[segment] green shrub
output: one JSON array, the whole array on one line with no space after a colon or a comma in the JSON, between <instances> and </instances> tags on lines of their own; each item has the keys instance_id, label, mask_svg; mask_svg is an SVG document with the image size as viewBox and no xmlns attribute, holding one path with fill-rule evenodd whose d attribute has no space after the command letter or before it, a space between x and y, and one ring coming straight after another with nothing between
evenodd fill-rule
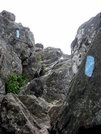
<instances>
[{"instance_id":1,"label":"green shrub","mask_svg":"<svg viewBox=\"0 0 101 134\"><path fill-rule=\"evenodd\" d=\"M17 77L17 76L12 74L8 74L7 77L8 77L5 87L6 85L6 93L12 93L17 94L21 91L21 87L25 86L27 83L27 81L26 77L25 77L22 75L21 75Z\"/></svg>"},{"instance_id":2,"label":"green shrub","mask_svg":"<svg viewBox=\"0 0 101 134\"><path fill-rule=\"evenodd\" d=\"M38 61L42 61L42 58L40 54L37 58Z\"/></svg>"},{"instance_id":3,"label":"green shrub","mask_svg":"<svg viewBox=\"0 0 101 134\"><path fill-rule=\"evenodd\" d=\"M44 65L43 68L44 72L46 69L46 67Z\"/></svg>"}]
</instances>

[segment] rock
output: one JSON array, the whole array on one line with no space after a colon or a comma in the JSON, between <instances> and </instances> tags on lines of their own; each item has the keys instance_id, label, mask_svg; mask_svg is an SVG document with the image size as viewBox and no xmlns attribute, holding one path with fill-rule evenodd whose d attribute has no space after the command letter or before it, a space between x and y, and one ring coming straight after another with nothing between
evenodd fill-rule
<instances>
[{"instance_id":1,"label":"rock","mask_svg":"<svg viewBox=\"0 0 101 134\"><path fill-rule=\"evenodd\" d=\"M101 68L100 69L101 61L101 28L99 28L99 31L92 42L91 46L84 58L81 65L80 66L80 70L79 68L78 72L72 81L70 86L69 89L68 93L59 113L57 118L54 124L52 129L51 134L82 134L86 133L87 134L91 132L92 134L93 132L96 133L99 129L100 131L101 123L101 81L100 83L101 76L100 72ZM91 62L87 63L87 61L89 58ZM90 76L89 77L89 72L92 75ZM94 59L94 62L91 60ZM91 68L94 67L93 69Z\"/></svg>"},{"instance_id":2,"label":"rock","mask_svg":"<svg viewBox=\"0 0 101 134\"><path fill-rule=\"evenodd\" d=\"M21 61L17 55L12 49L12 48L9 44L5 44L7 43L0 37L0 77L1 75L0 80L0 94L5 94L5 86L6 78L7 74L11 73L12 74L18 75L22 74L22 66Z\"/></svg>"},{"instance_id":3,"label":"rock","mask_svg":"<svg viewBox=\"0 0 101 134\"><path fill-rule=\"evenodd\" d=\"M35 55L31 55L30 57L26 59L23 63L23 74L25 74L26 78L30 81L37 77L40 77L40 73L42 69L42 65L37 59Z\"/></svg>"},{"instance_id":4,"label":"rock","mask_svg":"<svg viewBox=\"0 0 101 134\"><path fill-rule=\"evenodd\" d=\"M72 78L72 74L71 61L70 59L61 59L59 60L54 64L50 66L50 70L49 67L47 72L46 70L45 76L44 74L41 78L44 82L44 92L42 97L47 101L50 102L57 100L64 100L66 93L67 95L69 84Z\"/></svg>"},{"instance_id":5,"label":"rock","mask_svg":"<svg viewBox=\"0 0 101 134\"><path fill-rule=\"evenodd\" d=\"M60 48L56 48L50 47L46 48L40 43L35 44L34 37L32 33L29 28L23 27L21 23L15 23L15 15L7 11L3 11L0 15L0 133L3 134L11 133L20 134L49 134L50 130L50 124L53 125L63 101L68 93L68 88L72 78L71 57L70 55L64 55ZM17 95L11 94L4 95L6 94L5 89L5 84L7 80L7 74L13 74L17 76L22 74L26 76L28 80L28 84L23 87L21 92Z\"/></svg>"},{"instance_id":6,"label":"rock","mask_svg":"<svg viewBox=\"0 0 101 134\"><path fill-rule=\"evenodd\" d=\"M49 110L50 122L51 126L55 124L54 123L56 119L58 114L57 114L59 111L61 107L62 103L62 101L57 101L59 102L55 102L55 106L54 103Z\"/></svg>"},{"instance_id":7,"label":"rock","mask_svg":"<svg viewBox=\"0 0 101 134\"><path fill-rule=\"evenodd\" d=\"M41 51L37 51L23 62L23 72L29 80L31 80L37 77L39 77L45 74L45 72L51 70L52 67L57 63L60 58L64 57L65 60L67 56L69 60L70 58L70 57L63 54L61 50L59 48L55 48L49 47L48 48L42 49L39 50Z\"/></svg>"},{"instance_id":8,"label":"rock","mask_svg":"<svg viewBox=\"0 0 101 134\"><path fill-rule=\"evenodd\" d=\"M5 10L4 9L1 13L2 16L11 21L15 21L15 15L14 14L9 12Z\"/></svg>"},{"instance_id":9,"label":"rock","mask_svg":"<svg viewBox=\"0 0 101 134\"><path fill-rule=\"evenodd\" d=\"M77 32L77 34L74 40L71 45L72 59L72 65L73 73L76 74L78 70L79 69L83 59L85 56L87 52L91 46L93 41L94 41L96 36L100 29L101 25L101 13L97 14L95 17L91 18L91 19L80 26Z\"/></svg>"},{"instance_id":10,"label":"rock","mask_svg":"<svg viewBox=\"0 0 101 134\"><path fill-rule=\"evenodd\" d=\"M1 37L0 40L0 70L1 74L6 75L4 74L13 73L18 75L22 73L22 66L21 61L17 55L12 49L12 45L11 47L10 44L6 44L6 43Z\"/></svg>"},{"instance_id":11,"label":"rock","mask_svg":"<svg viewBox=\"0 0 101 134\"><path fill-rule=\"evenodd\" d=\"M72 77L71 60L71 56L63 54L63 53L59 48L55 48L50 47L43 49L42 50L35 53L36 58L38 59L42 66L41 70L39 74L41 78L44 82L44 91L42 96L46 101L51 102L56 100L60 100L65 98L65 93L69 92L68 91L68 86L70 82Z\"/></svg>"},{"instance_id":12,"label":"rock","mask_svg":"<svg viewBox=\"0 0 101 134\"><path fill-rule=\"evenodd\" d=\"M19 134L23 133L27 134L28 133L35 134L35 130L34 126L33 122L34 124L33 119L31 122L31 118L32 120L33 118L30 114L28 110L26 108L20 101L19 99L18 101L18 98L10 94L11 95L7 95L3 100L2 105L1 115L2 125L2 130L7 133L19 133ZM30 122L29 120L30 119Z\"/></svg>"},{"instance_id":13,"label":"rock","mask_svg":"<svg viewBox=\"0 0 101 134\"><path fill-rule=\"evenodd\" d=\"M35 46L35 51L37 52L43 49L45 47L40 43L36 43Z\"/></svg>"},{"instance_id":14,"label":"rock","mask_svg":"<svg viewBox=\"0 0 101 134\"><path fill-rule=\"evenodd\" d=\"M39 97L40 98L38 98L33 95L21 95L17 97L21 100L21 101L27 108L36 120L39 122L41 121L41 124L44 120L45 122L48 118L48 114L47 116L48 110L50 107L48 103L43 99Z\"/></svg>"},{"instance_id":15,"label":"rock","mask_svg":"<svg viewBox=\"0 0 101 134\"><path fill-rule=\"evenodd\" d=\"M44 134L49 134L47 129L51 126L49 126L49 121L47 113L47 107L43 108L42 105L42 100L37 100L37 98L33 96L21 96L17 97L17 96L12 94L8 94L3 100L2 102L1 113L1 120L2 124L1 126L2 128L2 132L6 133L27 134L43 134L43 132L45 132ZM43 103L45 103L44 101ZM45 104L44 105L45 107Z\"/></svg>"},{"instance_id":16,"label":"rock","mask_svg":"<svg viewBox=\"0 0 101 134\"><path fill-rule=\"evenodd\" d=\"M41 51L35 53L35 54L38 59L38 57L42 58L40 59L43 63L48 64L49 64L59 59L63 54L61 50L62 49L50 47L48 47L46 48Z\"/></svg>"},{"instance_id":17,"label":"rock","mask_svg":"<svg viewBox=\"0 0 101 134\"><path fill-rule=\"evenodd\" d=\"M15 22L15 15L5 10L0 13L0 74L2 74L5 79L8 73L13 74L17 75L17 76L22 74L24 69L22 68L24 68L22 63L27 59L33 55L34 51L34 37L32 33L29 28L23 27L22 25ZM5 92L5 83L1 77L0 79L0 93L1 95L1 91L3 95Z\"/></svg>"},{"instance_id":18,"label":"rock","mask_svg":"<svg viewBox=\"0 0 101 134\"><path fill-rule=\"evenodd\" d=\"M21 92L21 94L34 94L35 91L40 91L40 95L42 95L42 96L46 101L51 102L53 101L62 99L62 101L65 97L65 95L68 91L68 87L70 82L72 78L71 60L71 57L68 55L64 55L60 50L60 55L55 56L55 58L53 57L53 53L57 53L55 52L59 50L55 48L48 49L50 48L46 48L39 52L35 53L36 58L34 57L33 56L34 60L30 60L32 59L30 57L28 63L25 61L23 64L24 67L25 65L25 69L26 69L26 65L29 69L30 66L30 68L29 72L25 72L26 70L25 71L24 69L24 74L26 73L27 75L27 77L31 78L31 79L36 76L36 77L40 77L43 82L44 80L44 90L42 94L42 90L38 90L41 89L43 88L41 88L37 89L34 83L37 83L34 80L34 78L30 83L29 81L29 85L26 85ZM33 68L37 74L31 74L32 64L37 67L36 68L37 70L39 66L40 67L38 73L35 69L35 67ZM36 62L36 59L39 55L40 60L39 61L37 60ZM29 90L33 87L34 84L33 92ZM28 71L28 68L27 70ZM40 88L40 85L39 86Z\"/></svg>"},{"instance_id":19,"label":"rock","mask_svg":"<svg viewBox=\"0 0 101 134\"><path fill-rule=\"evenodd\" d=\"M13 21L11 21L7 18L10 16L10 19L12 15L13 17L12 13L6 12L8 11L2 11L4 12L0 13L4 15L0 15L0 35L3 40L4 38L5 43L11 45L13 49L13 50L18 56L22 61L29 57L30 56L31 56L34 50L34 43L35 45L34 37L32 33L29 28L24 27L20 24Z\"/></svg>"},{"instance_id":20,"label":"rock","mask_svg":"<svg viewBox=\"0 0 101 134\"><path fill-rule=\"evenodd\" d=\"M23 88L19 94L22 95L20 94L25 95L35 95L37 97L41 97L43 93L44 87L44 83L41 79L37 78L34 79L30 82L24 87Z\"/></svg>"},{"instance_id":21,"label":"rock","mask_svg":"<svg viewBox=\"0 0 101 134\"><path fill-rule=\"evenodd\" d=\"M0 74L0 96L4 95L5 93L5 87L6 77L2 74Z\"/></svg>"}]
</instances>

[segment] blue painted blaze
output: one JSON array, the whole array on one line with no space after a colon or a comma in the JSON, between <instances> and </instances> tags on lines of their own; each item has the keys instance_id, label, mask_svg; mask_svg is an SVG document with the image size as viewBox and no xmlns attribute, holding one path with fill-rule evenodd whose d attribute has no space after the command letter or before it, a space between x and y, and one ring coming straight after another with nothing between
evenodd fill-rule
<instances>
[{"instance_id":1,"label":"blue painted blaze","mask_svg":"<svg viewBox=\"0 0 101 134\"><path fill-rule=\"evenodd\" d=\"M85 68L85 72L86 76L91 77L93 73L94 67L94 57L90 56L87 56Z\"/></svg>"},{"instance_id":2,"label":"blue painted blaze","mask_svg":"<svg viewBox=\"0 0 101 134\"><path fill-rule=\"evenodd\" d=\"M19 30L16 30L16 36L18 39L20 35Z\"/></svg>"}]
</instances>

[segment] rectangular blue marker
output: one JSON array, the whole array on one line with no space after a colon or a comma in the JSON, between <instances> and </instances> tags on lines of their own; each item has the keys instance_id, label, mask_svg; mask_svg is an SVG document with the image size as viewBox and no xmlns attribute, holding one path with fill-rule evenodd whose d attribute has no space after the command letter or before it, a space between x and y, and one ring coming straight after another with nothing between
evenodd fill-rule
<instances>
[{"instance_id":1,"label":"rectangular blue marker","mask_svg":"<svg viewBox=\"0 0 101 134\"><path fill-rule=\"evenodd\" d=\"M92 56L87 56L85 67L85 72L86 76L91 77L93 73L94 67L94 57Z\"/></svg>"},{"instance_id":2,"label":"rectangular blue marker","mask_svg":"<svg viewBox=\"0 0 101 134\"><path fill-rule=\"evenodd\" d=\"M16 30L16 37L19 38L20 34L19 30Z\"/></svg>"}]
</instances>

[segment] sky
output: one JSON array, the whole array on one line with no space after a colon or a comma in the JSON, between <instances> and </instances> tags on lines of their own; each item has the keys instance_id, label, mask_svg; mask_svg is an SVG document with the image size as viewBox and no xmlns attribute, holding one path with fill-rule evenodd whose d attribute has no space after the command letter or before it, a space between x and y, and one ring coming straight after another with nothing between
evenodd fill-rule
<instances>
[{"instance_id":1,"label":"sky","mask_svg":"<svg viewBox=\"0 0 101 134\"><path fill-rule=\"evenodd\" d=\"M52 47L59 48L66 54L70 54L71 52L70 46L75 37L77 30L81 24L93 17L100 12L101 12L101 0L15 0L2 0L0 3L0 13L2 10L6 10L15 14L16 16L16 22L21 22L23 26L29 27L32 32L33 32L35 40L35 43L40 43L44 45L44 47Z\"/></svg>"}]
</instances>

